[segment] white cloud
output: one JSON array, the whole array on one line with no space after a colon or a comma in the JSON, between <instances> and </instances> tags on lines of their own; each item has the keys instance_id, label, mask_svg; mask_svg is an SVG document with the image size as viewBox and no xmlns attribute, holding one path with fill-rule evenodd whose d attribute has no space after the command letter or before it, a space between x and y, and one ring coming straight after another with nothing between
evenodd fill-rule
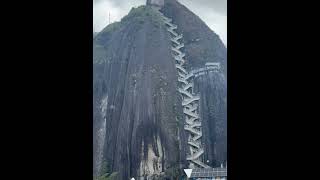
<instances>
[{"instance_id":1,"label":"white cloud","mask_svg":"<svg viewBox=\"0 0 320 180\"><path fill-rule=\"evenodd\" d=\"M109 24L109 12L110 14L110 22L120 21L122 17L123 17L128 14L132 7L137 7L137 6L145 4L145 0L141 0L129 1L126 3L119 4L119 2L112 0L100 0L98 1L96 0L93 5L93 29L96 33L97 32L101 31L103 28Z\"/></svg>"},{"instance_id":2,"label":"white cloud","mask_svg":"<svg viewBox=\"0 0 320 180\"><path fill-rule=\"evenodd\" d=\"M217 33L225 45L227 45L227 16L223 15L215 14L216 13L212 13L205 16L201 18L201 19L206 22L207 25L216 33Z\"/></svg>"},{"instance_id":3,"label":"white cloud","mask_svg":"<svg viewBox=\"0 0 320 180\"><path fill-rule=\"evenodd\" d=\"M93 5L93 29L95 32L99 32L100 31L108 24L109 24L109 12L110 14L110 20L115 21L113 20L118 20L119 17L121 17L121 9L118 8L114 6L113 5L110 1L99 1ZM112 14L112 18L111 20L111 16Z\"/></svg>"},{"instance_id":4,"label":"white cloud","mask_svg":"<svg viewBox=\"0 0 320 180\"><path fill-rule=\"evenodd\" d=\"M178 1L180 2L188 8L194 13L198 16L216 33L217 33L225 45L227 45L227 19L226 10L225 12L215 11L215 9L214 8L210 6L206 6L206 4L198 3L193 2L195 1L187 0L182 0ZM224 2L226 1L221 1Z\"/></svg>"},{"instance_id":5,"label":"white cloud","mask_svg":"<svg viewBox=\"0 0 320 180\"><path fill-rule=\"evenodd\" d=\"M187 7L197 15L215 32L220 36L225 45L227 45L227 25L226 0L216 0L212 1L206 0L199 1L183 0L179 0L179 2ZM131 8L139 6L145 4L146 0L129 0L125 1L121 0L94 0L93 7L93 30L96 32L100 31L109 24L109 13L111 14L110 18L111 22L120 21L122 17L128 14Z\"/></svg>"}]
</instances>

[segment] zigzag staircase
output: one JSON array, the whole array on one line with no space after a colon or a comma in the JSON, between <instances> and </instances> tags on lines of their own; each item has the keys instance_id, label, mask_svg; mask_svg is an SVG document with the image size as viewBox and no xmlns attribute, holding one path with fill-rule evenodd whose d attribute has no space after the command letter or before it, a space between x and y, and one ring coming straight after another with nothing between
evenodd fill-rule
<instances>
[{"instance_id":1,"label":"zigzag staircase","mask_svg":"<svg viewBox=\"0 0 320 180\"><path fill-rule=\"evenodd\" d=\"M211 167L202 162L202 156L204 152L201 142L202 132L201 126L201 122L198 109L199 105L200 96L193 93L193 80L194 74L187 71L184 66L185 61L185 53L182 52L182 48L184 48L184 44L179 41L183 39L183 34L178 34L175 30L179 27L172 23L172 19L166 17L163 13L159 12L163 20L167 27L167 31L170 33L170 39L172 43L172 47L171 48L173 56L175 60L175 65L178 73L178 90L182 97L182 102L183 112L185 116L185 124L184 129L189 133L188 140L188 146L190 150L190 154L188 154L187 159L190 162L189 167L192 168L209 168Z\"/></svg>"}]
</instances>

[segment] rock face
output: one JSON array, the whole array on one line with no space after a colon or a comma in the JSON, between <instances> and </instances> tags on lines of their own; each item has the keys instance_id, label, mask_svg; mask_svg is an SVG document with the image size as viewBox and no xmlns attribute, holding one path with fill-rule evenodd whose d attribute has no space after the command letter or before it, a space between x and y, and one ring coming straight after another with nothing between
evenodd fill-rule
<instances>
[{"instance_id":1,"label":"rock face","mask_svg":"<svg viewBox=\"0 0 320 180\"><path fill-rule=\"evenodd\" d=\"M170 178L176 175L176 170L187 166L186 158L187 146L186 134L183 129L184 121L181 104L181 98L177 90L177 74L173 58L171 54L169 34L158 13L148 6L143 6L132 9L128 15L119 22L111 24L95 36L93 42L93 67L94 77L93 81L94 143L94 174L98 175L101 170L106 168L110 172L118 172L118 179L149 177L153 176L158 178L166 176ZM210 30L201 20L186 8L177 2L168 0L161 11L167 16L172 18L174 22L184 34L186 58L189 70L202 66L207 62L220 62L223 69L222 73L209 74L195 78L195 90L200 93L201 99L200 113L202 117L203 127L203 142L205 146L205 159L208 159L211 166L219 165L226 161L226 72L226 49L217 35Z\"/></svg>"},{"instance_id":2,"label":"rock face","mask_svg":"<svg viewBox=\"0 0 320 180\"><path fill-rule=\"evenodd\" d=\"M197 16L190 11L184 6L173 0L168 0L162 10L165 15L173 19L174 23L178 26L177 33L183 33L186 56L186 63L189 70L204 67L206 62L221 62L221 73L213 73L206 76L201 76L195 79L194 82L196 86L195 92L200 94L200 111L203 130L203 144L205 148L204 161L209 160L209 165L213 167L220 166L221 163L226 163L227 157L227 50L219 37Z\"/></svg>"}]
</instances>

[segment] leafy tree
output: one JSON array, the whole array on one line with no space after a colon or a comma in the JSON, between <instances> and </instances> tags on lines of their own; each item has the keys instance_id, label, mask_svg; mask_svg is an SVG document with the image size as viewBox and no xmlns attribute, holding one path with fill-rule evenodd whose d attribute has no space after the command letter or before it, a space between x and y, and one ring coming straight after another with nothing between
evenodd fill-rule
<instances>
[{"instance_id":1,"label":"leafy tree","mask_svg":"<svg viewBox=\"0 0 320 180\"><path fill-rule=\"evenodd\" d=\"M118 174L117 172L112 172L114 173L109 174L111 173L105 173L105 174L98 177L96 177L92 180L114 180L115 178Z\"/></svg>"},{"instance_id":2,"label":"leafy tree","mask_svg":"<svg viewBox=\"0 0 320 180\"><path fill-rule=\"evenodd\" d=\"M107 162L108 161L103 161L102 163L100 175L97 177L93 177L93 180L114 180L118 174L118 172L110 172L110 167Z\"/></svg>"}]
</instances>

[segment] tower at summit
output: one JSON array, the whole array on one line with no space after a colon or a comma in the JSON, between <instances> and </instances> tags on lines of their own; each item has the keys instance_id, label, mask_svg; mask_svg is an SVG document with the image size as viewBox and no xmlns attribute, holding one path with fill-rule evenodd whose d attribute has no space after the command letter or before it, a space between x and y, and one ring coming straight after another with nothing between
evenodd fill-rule
<instances>
[{"instance_id":1,"label":"tower at summit","mask_svg":"<svg viewBox=\"0 0 320 180\"><path fill-rule=\"evenodd\" d=\"M147 0L147 3L145 4L158 8L159 9L163 7L164 5L164 0Z\"/></svg>"}]
</instances>

